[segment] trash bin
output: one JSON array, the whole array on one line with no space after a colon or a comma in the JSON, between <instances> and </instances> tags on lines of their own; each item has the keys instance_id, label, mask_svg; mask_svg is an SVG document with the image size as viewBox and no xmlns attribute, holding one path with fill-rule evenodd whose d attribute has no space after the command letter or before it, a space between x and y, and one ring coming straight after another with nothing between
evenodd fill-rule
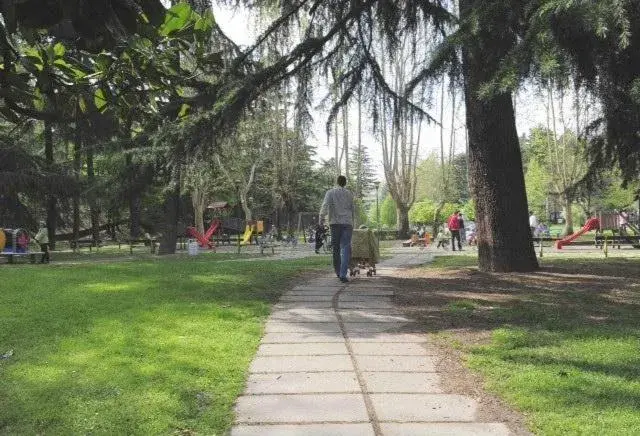
<instances>
[{"instance_id":1,"label":"trash bin","mask_svg":"<svg viewBox=\"0 0 640 436\"><path fill-rule=\"evenodd\" d=\"M188 242L188 254L191 256L195 256L199 254L199 247L198 242L192 239L191 238Z\"/></svg>"}]
</instances>

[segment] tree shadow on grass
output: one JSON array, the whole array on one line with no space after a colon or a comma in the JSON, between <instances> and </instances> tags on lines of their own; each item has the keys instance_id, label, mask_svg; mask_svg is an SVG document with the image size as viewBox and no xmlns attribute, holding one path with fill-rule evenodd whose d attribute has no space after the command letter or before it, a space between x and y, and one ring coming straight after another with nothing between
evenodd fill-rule
<instances>
[{"instance_id":1,"label":"tree shadow on grass","mask_svg":"<svg viewBox=\"0 0 640 436\"><path fill-rule=\"evenodd\" d=\"M534 273L515 273L507 274L483 273L474 268L414 269L405 276L394 280L396 288L395 300L419 320L431 332L450 329L461 329L480 332L506 325L565 332L580 335L590 328L606 331L628 333L627 329L637 329L640 304L640 264L633 260L602 261L601 260L555 261Z\"/></svg>"},{"instance_id":2,"label":"tree shadow on grass","mask_svg":"<svg viewBox=\"0 0 640 436\"><path fill-rule=\"evenodd\" d=\"M609 420L619 420L622 426L638 421L637 405L640 400L640 264L637 259L620 259L604 261L597 259L548 259L539 272L506 274L484 273L473 267L460 267L463 262L437 269L429 267L407 271L403 277L392 279L396 287L395 301L419 322L423 331L449 335L468 348L475 362L491 374L490 379L511 397L516 397L531 410L543 410L547 413L576 413L576 426L590 425L589 413L575 412L584 406L595 413L606 413ZM622 407L632 415L617 418Z\"/></svg>"}]
</instances>

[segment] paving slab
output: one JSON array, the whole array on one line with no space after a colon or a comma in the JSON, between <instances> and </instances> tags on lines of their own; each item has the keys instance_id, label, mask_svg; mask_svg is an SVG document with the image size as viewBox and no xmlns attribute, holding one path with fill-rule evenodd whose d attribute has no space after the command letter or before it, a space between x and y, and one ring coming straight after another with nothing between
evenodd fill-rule
<instances>
[{"instance_id":1,"label":"paving slab","mask_svg":"<svg viewBox=\"0 0 640 436\"><path fill-rule=\"evenodd\" d=\"M388 301L379 301L373 300L367 301L339 301L338 306L339 309L388 309L392 310L396 307Z\"/></svg>"},{"instance_id":2,"label":"paving slab","mask_svg":"<svg viewBox=\"0 0 640 436\"><path fill-rule=\"evenodd\" d=\"M322 284L320 283L316 284L302 285L296 286L291 290L296 291L300 291L323 292L336 292L343 288L344 286L340 284L336 277L335 284Z\"/></svg>"},{"instance_id":3,"label":"paving slab","mask_svg":"<svg viewBox=\"0 0 640 436\"><path fill-rule=\"evenodd\" d=\"M278 311L294 309L332 309L333 305L331 299L326 301L284 301L273 305L273 310Z\"/></svg>"},{"instance_id":4,"label":"paving slab","mask_svg":"<svg viewBox=\"0 0 640 436\"><path fill-rule=\"evenodd\" d=\"M370 397L378 417L380 421L407 422L472 422L476 419L477 404L474 400L466 396L451 394L371 394Z\"/></svg>"},{"instance_id":5,"label":"paving slab","mask_svg":"<svg viewBox=\"0 0 640 436\"><path fill-rule=\"evenodd\" d=\"M338 423L364 423L369 421L364 401L363 394L314 394L310 395L271 395L243 396L239 397L236 403L236 422L241 423L312 423L316 422L327 423L333 422Z\"/></svg>"},{"instance_id":6,"label":"paving slab","mask_svg":"<svg viewBox=\"0 0 640 436\"><path fill-rule=\"evenodd\" d=\"M351 293L344 293L340 294L338 302L351 302L374 301L379 301L391 303L393 297L384 295L378 296L380 295L372 295L355 293L349 292Z\"/></svg>"},{"instance_id":7,"label":"paving slab","mask_svg":"<svg viewBox=\"0 0 640 436\"><path fill-rule=\"evenodd\" d=\"M283 295L320 295L318 296L327 295L333 295L338 292L339 292L339 288L322 288L318 287L317 289L297 289L295 288L291 290L284 293Z\"/></svg>"},{"instance_id":8,"label":"paving slab","mask_svg":"<svg viewBox=\"0 0 640 436\"><path fill-rule=\"evenodd\" d=\"M354 343L361 342L384 343L412 342L417 343L425 343L426 339L424 335L408 333L394 333L382 332L378 333L366 332L360 332L357 331L353 332L348 332L347 336L350 341Z\"/></svg>"},{"instance_id":9,"label":"paving slab","mask_svg":"<svg viewBox=\"0 0 640 436\"><path fill-rule=\"evenodd\" d=\"M348 295L371 296L389 296L389 297L394 295L394 291L387 289L380 289L358 288L348 288L341 293L341 298Z\"/></svg>"},{"instance_id":10,"label":"paving slab","mask_svg":"<svg viewBox=\"0 0 640 436\"><path fill-rule=\"evenodd\" d=\"M317 355L331 355L342 354L347 355L348 353L345 343L340 343L336 342L334 343L271 343L269 344L265 343L261 344L257 352L257 356L283 356L306 355L310 356Z\"/></svg>"},{"instance_id":11,"label":"paving slab","mask_svg":"<svg viewBox=\"0 0 640 436\"><path fill-rule=\"evenodd\" d=\"M321 323L303 322L299 323L291 322L282 322L268 321L265 326L265 331L268 333L276 332L283 333L299 332L300 333L314 333L329 332L340 333L340 326L336 323L323 322Z\"/></svg>"},{"instance_id":12,"label":"paving slab","mask_svg":"<svg viewBox=\"0 0 640 436\"><path fill-rule=\"evenodd\" d=\"M374 436L375 434L372 425L367 423L361 423L359 424L311 424L289 425L256 425L248 426L246 425L234 427L231 432L231 436Z\"/></svg>"},{"instance_id":13,"label":"paving slab","mask_svg":"<svg viewBox=\"0 0 640 436\"><path fill-rule=\"evenodd\" d=\"M369 393L442 393L441 378L438 373L430 372L363 372L362 375L364 379Z\"/></svg>"},{"instance_id":14,"label":"paving slab","mask_svg":"<svg viewBox=\"0 0 640 436\"><path fill-rule=\"evenodd\" d=\"M361 371L375 371L398 372L435 372L435 358L432 356L363 356L354 356Z\"/></svg>"},{"instance_id":15,"label":"paving slab","mask_svg":"<svg viewBox=\"0 0 640 436\"><path fill-rule=\"evenodd\" d=\"M315 343L338 342L344 342L344 338L340 332L321 332L317 333L295 332L288 333L284 332L278 333L274 332L272 333L266 333L262 339L262 343L266 344L287 343Z\"/></svg>"},{"instance_id":16,"label":"paving slab","mask_svg":"<svg viewBox=\"0 0 640 436\"><path fill-rule=\"evenodd\" d=\"M507 426L501 423L381 423L381 430L385 436L423 436L427 435L432 436L507 436L511 434Z\"/></svg>"},{"instance_id":17,"label":"paving slab","mask_svg":"<svg viewBox=\"0 0 640 436\"><path fill-rule=\"evenodd\" d=\"M347 334L352 333L377 333L382 332L397 333L399 334L404 332L400 329L410 328L411 324L403 322L363 322L352 323L346 321L343 325Z\"/></svg>"},{"instance_id":18,"label":"paving slab","mask_svg":"<svg viewBox=\"0 0 640 436\"><path fill-rule=\"evenodd\" d=\"M339 310L339 314L345 323L362 322L412 322L413 320L404 316L401 312L377 309L364 310L350 309Z\"/></svg>"},{"instance_id":19,"label":"paving slab","mask_svg":"<svg viewBox=\"0 0 640 436\"><path fill-rule=\"evenodd\" d=\"M387 344L382 347L378 344L374 343L355 343L351 345L355 355L393 356L420 356L433 355L434 353L425 347L424 344L408 343L395 343Z\"/></svg>"},{"instance_id":20,"label":"paving slab","mask_svg":"<svg viewBox=\"0 0 640 436\"><path fill-rule=\"evenodd\" d=\"M372 289L381 288L393 288L394 286L388 283L385 283L375 278L363 278L362 282L361 280L355 280L348 286L351 288L368 288Z\"/></svg>"},{"instance_id":21,"label":"paving slab","mask_svg":"<svg viewBox=\"0 0 640 436\"><path fill-rule=\"evenodd\" d=\"M260 374L251 374L248 379L245 394L294 394L317 393L360 393L361 391L357 378L356 373L352 371L345 371L343 372L299 372Z\"/></svg>"},{"instance_id":22,"label":"paving slab","mask_svg":"<svg viewBox=\"0 0 640 436\"><path fill-rule=\"evenodd\" d=\"M332 301L334 294L327 294L325 295L284 295L280 298L279 302L317 302Z\"/></svg>"},{"instance_id":23,"label":"paving slab","mask_svg":"<svg viewBox=\"0 0 640 436\"><path fill-rule=\"evenodd\" d=\"M282 309L274 310L270 316L269 320L280 320L302 322L337 322L337 318L332 309L312 308L294 308L292 309Z\"/></svg>"},{"instance_id":24,"label":"paving slab","mask_svg":"<svg viewBox=\"0 0 640 436\"><path fill-rule=\"evenodd\" d=\"M348 355L318 355L316 356L288 356L284 359L280 356L257 356L253 361L249 370L252 373L263 372L268 373L318 371L350 371L354 369L351 359Z\"/></svg>"}]
</instances>

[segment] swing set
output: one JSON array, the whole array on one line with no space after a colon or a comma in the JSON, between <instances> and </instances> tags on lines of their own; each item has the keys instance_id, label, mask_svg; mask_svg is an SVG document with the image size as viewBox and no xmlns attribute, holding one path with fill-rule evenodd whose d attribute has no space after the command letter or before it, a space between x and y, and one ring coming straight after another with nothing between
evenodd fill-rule
<instances>
[{"instance_id":1,"label":"swing set","mask_svg":"<svg viewBox=\"0 0 640 436\"><path fill-rule=\"evenodd\" d=\"M211 239L216 232L221 228L222 223L218 218L214 218L211 223L208 229L202 234L197 231L195 227L191 226L186 228L186 235L197 240L201 248L215 249L215 245Z\"/></svg>"}]
</instances>

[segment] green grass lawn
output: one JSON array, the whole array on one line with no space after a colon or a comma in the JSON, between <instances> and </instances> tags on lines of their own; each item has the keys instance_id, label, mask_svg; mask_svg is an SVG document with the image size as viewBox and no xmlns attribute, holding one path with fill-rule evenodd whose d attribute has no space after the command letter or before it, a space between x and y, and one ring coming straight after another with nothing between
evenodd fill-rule
<instances>
[{"instance_id":1,"label":"green grass lawn","mask_svg":"<svg viewBox=\"0 0 640 436\"><path fill-rule=\"evenodd\" d=\"M29 265L0 265L0 355L13 351L11 356L0 360L0 434L65 434L221 434L233 423L232 404L242 391L247 369L261 337L263 322L270 312L270 306L284 290L286 282L305 271L328 267L329 260L325 256L302 260L216 262L216 256L194 258L153 259L124 262L63 264L40 267Z\"/></svg>"},{"instance_id":2,"label":"green grass lawn","mask_svg":"<svg viewBox=\"0 0 640 436\"><path fill-rule=\"evenodd\" d=\"M449 280L441 293L437 280L432 279L430 285L439 299L448 291L456 291L456 296L442 302L443 323L471 332L490 331L490 343L480 346L471 344L465 347L470 367L483 374L489 388L525 414L533 431L542 435L625 435L640 434L640 257L609 259L570 257L559 254L542 258L540 272L532 274L508 274L486 275L472 269L466 273L458 269L478 265L473 256L453 256L436 258L431 270L440 268L449 278L461 271L459 287ZM429 304L428 292L425 301Z\"/></svg>"}]
</instances>

